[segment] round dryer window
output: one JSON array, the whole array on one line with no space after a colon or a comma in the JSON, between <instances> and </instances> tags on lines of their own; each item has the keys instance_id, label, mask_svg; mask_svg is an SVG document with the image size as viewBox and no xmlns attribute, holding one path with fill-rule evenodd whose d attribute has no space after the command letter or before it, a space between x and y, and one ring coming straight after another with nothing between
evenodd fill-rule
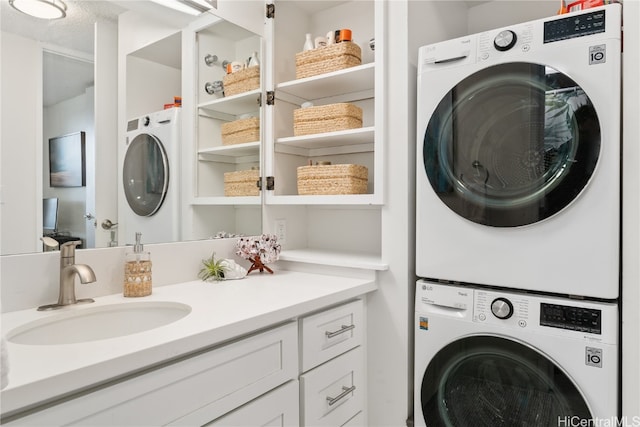
<instances>
[{"instance_id":1,"label":"round dryer window","mask_svg":"<svg viewBox=\"0 0 640 427\"><path fill-rule=\"evenodd\" d=\"M441 100L429 121L424 137L424 166L431 185L438 196L448 207L461 216L476 223L498 227L513 227L535 223L553 215L569 205L588 183L595 169L600 151L601 132L598 118L593 104L582 88L568 76L550 67L531 63L507 63L489 67L467 77L458 84Z\"/></svg>"},{"instance_id":2,"label":"round dryer window","mask_svg":"<svg viewBox=\"0 0 640 427\"><path fill-rule=\"evenodd\" d=\"M423 377L421 392L421 402L426 423L430 426L442 427L557 426L559 420L573 418L587 420L592 418L581 394L565 373L547 358L529 347L508 339L490 336L473 336L451 343L440 351L430 363Z\"/></svg>"},{"instance_id":3,"label":"round dryer window","mask_svg":"<svg viewBox=\"0 0 640 427\"><path fill-rule=\"evenodd\" d=\"M124 161L123 174L123 182L125 195L128 203L133 212L141 216L152 216L159 210L166 196L169 179L169 165L165 150L160 140L151 134L139 134L132 141L128 147Z\"/></svg>"}]
</instances>

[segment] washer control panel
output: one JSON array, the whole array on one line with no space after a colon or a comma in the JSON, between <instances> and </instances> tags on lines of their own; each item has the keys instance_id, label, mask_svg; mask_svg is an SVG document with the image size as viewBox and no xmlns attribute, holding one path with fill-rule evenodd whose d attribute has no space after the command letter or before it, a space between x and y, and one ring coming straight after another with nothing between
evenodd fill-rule
<instances>
[{"instance_id":1,"label":"washer control panel","mask_svg":"<svg viewBox=\"0 0 640 427\"><path fill-rule=\"evenodd\" d=\"M602 315L601 310L589 308L546 303L540 303L540 325L591 333L600 335L602 331L601 322Z\"/></svg>"},{"instance_id":2,"label":"washer control panel","mask_svg":"<svg viewBox=\"0 0 640 427\"><path fill-rule=\"evenodd\" d=\"M491 291L475 290L474 313L474 320L480 322L487 323L498 324L520 328L526 328L530 323L530 303L526 296L513 294L505 295Z\"/></svg>"}]
</instances>

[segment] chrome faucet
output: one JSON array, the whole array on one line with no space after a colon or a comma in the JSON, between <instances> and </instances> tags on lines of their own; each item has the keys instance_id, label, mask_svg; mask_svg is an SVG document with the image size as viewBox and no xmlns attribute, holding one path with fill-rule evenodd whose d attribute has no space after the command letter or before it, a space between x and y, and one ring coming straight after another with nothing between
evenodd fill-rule
<instances>
[{"instance_id":1,"label":"chrome faucet","mask_svg":"<svg viewBox=\"0 0 640 427\"><path fill-rule=\"evenodd\" d=\"M89 298L85 299L76 299L75 294L75 276L77 275L83 284L95 282L96 280L95 273L88 265L75 263L75 247L83 242L79 241L71 241L65 243L60 246L60 267L59 286L60 284L58 303L37 307L39 311L48 310L55 310L67 305L94 302L94 300Z\"/></svg>"}]
</instances>

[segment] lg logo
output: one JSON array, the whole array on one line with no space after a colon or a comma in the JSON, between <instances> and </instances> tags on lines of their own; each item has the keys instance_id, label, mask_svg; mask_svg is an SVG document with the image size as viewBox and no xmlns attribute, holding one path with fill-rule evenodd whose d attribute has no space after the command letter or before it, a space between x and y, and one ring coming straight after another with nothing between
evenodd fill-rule
<instances>
[{"instance_id":1,"label":"lg logo","mask_svg":"<svg viewBox=\"0 0 640 427\"><path fill-rule=\"evenodd\" d=\"M595 64L604 63L606 62L606 45L598 45L596 46L591 46L589 49L589 65Z\"/></svg>"}]
</instances>

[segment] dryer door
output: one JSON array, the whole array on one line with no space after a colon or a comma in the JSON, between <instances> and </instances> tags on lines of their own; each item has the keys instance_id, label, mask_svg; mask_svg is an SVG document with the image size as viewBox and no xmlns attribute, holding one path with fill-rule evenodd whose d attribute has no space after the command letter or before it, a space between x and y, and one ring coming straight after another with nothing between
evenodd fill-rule
<instances>
[{"instance_id":1,"label":"dryer door","mask_svg":"<svg viewBox=\"0 0 640 427\"><path fill-rule=\"evenodd\" d=\"M123 170L123 183L126 199L133 212L140 216L152 216L159 210L166 196L169 182L169 165L166 152L160 140L151 134L139 134L133 139L128 148L125 156Z\"/></svg>"},{"instance_id":2,"label":"dryer door","mask_svg":"<svg viewBox=\"0 0 640 427\"><path fill-rule=\"evenodd\" d=\"M505 63L486 68L467 77L453 88L440 102L430 119L424 137L424 167L432 187L440 199L458 215L480 224L498 227L514 227L538 222L560 211L572 202L586 186L594 172L600 151L600 124L593 104L579 84L566 75L548 66L528 63Z\"/></svg>"},{"instance_id":3,"label":"dryer door","mask_svg":"<svg viewBox=\"0 0 640 427\"><path fill-rule=\"evenodd\" d=\"M429 364L423 378L421 390L421 402L426 426L468 427L527 426L535 427L550 426L558 427L560 420L590 420L591 415L582 395L565 372L548 359L528 346L504 338L489 336L473 336L456 341L443 348Z\"/></svg>"}]
</instances>

